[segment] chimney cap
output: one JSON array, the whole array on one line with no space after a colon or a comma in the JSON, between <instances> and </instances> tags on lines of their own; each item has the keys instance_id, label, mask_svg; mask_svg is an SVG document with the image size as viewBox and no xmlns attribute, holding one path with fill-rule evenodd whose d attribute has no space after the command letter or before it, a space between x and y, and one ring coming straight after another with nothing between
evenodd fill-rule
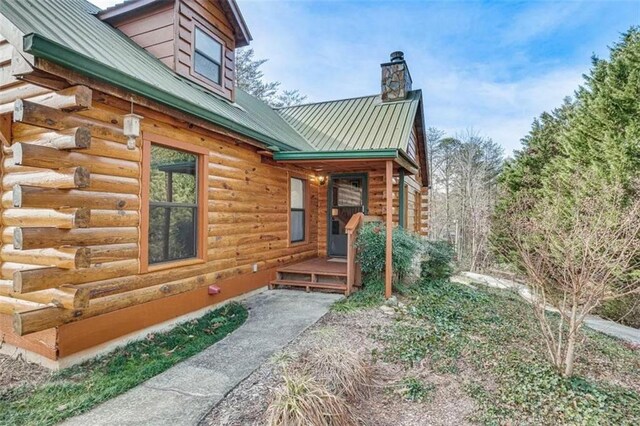
<instances>
[{"instance_id":1,"label":"chimney cap","mask_svg":"<svg viewBox=\"0 0 640 426\"><path fill-rule=\"evenodd\" d=\"M390 54L390 61L393 62L397 62L404 61L404 55L403 51L395 51Z\"/></svg>"}]
</instances>

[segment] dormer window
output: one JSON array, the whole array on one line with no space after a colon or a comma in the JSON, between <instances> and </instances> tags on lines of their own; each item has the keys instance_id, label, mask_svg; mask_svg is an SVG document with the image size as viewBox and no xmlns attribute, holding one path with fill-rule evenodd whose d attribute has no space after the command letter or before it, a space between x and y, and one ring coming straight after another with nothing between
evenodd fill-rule
<instances>
[{"instance_id":1,"label":"dormer window","mask_svg":"<svg viewBox=\"0 0 640 426\"><path fill-rule=\"evenodd\" d=\"M217 40L212 36L206 33L201 29L197 27L195 29L193 62L193 68L194 72L216 84L220 85L222 78L221 73L222 69L223 47L222 43Z\"/></svg>"}]
</instances>

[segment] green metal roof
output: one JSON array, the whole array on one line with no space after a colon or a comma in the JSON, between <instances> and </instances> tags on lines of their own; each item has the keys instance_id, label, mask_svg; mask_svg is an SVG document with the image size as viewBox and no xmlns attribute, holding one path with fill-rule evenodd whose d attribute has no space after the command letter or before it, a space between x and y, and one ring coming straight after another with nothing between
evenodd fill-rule
<instances>
[{"instance_id":1,"label":"green metal roof","mask_svg":"<svg viewBox=\"0 0 640 426\"><path fill-rule=\"evenodd\" d=\"M235 131L265 144L287 150L310 150L314 149L275 112L261 101L240 90L236 91L236 104L232 103L177 74L120 32L94 15L101 10L84 0L2 0L0 4L0 12L26 36L24 49L35 56L46 59L84 74L124 88L132 92L157 101Z\"/></svg>"},{"instance_id":2,"label":"green metal roof","mask_svg":"<svg viewBox=\"0 0 640 426\"><path fill-rule=\"evenodd\" d=\"M378 95L317 103L296 106L279 109L281 116L302 136L319 151L364 150L392 148L406 150L409 139L421 98L421 90L410 91L407 100L383 103Z\"/></svg>"},{"instance_id":3,"label":"green metal roof","mask_svg":"<svg viewBox=\"0 0 640 426\"><path fill-rule=\"evenodd\" d=\"M306 152L325 151L332 158L336 156L335 151L349 151L352 158L372 158L385 150L405 150L421 99L421 91L412 91L406 100L387 103L381 103L379 95L317 103L285 108L275 111L265 103L241 90L236 89L236 102L232 103L179 75L116 29L96 17L100 9L85 0L0 0L0 13L24 35L24 50L38 58L45 59L80 73L100 80L221 126L262 143L269 149L285 152L300 151Z\"/></svg>"}]
</instances>

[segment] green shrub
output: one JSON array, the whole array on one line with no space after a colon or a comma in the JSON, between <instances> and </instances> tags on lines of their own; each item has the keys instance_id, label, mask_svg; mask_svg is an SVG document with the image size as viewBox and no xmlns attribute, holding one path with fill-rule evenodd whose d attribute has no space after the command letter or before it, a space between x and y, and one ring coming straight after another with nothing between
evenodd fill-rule
<instances>
[{"instance_id":1,"label":"green shrub","mask_svg":"<svg viewBox=\"0 0 640 426\"><path fill-rule=\"evenodd\" d=\"M421 263L421 278L430 280L447 279L453 274L454 270L453 265L453 261L455 253L454 249L450 243L446 241L426 241L424 244L426 257Z\"/></svg>"},{"instance_id":2,"label":"green shrub","mask_svg":"<svg viewBox=\"0 0 640 426\"><path fill-rule=\"evenodd\" d=\"M371 222L363 225L357 237L356 244L358 251L357 259L360 264L363 275L373 277L378 277L384 272L386 256L386 227L380 223ZM405 277L411 270L415 256L417 255L422 246L421 239L415 234L407 231L403 228L397 227L393 229L392 236L393 251L392 254L392 266L396 278L401 279Z\"/></svg>"}]
</instances>

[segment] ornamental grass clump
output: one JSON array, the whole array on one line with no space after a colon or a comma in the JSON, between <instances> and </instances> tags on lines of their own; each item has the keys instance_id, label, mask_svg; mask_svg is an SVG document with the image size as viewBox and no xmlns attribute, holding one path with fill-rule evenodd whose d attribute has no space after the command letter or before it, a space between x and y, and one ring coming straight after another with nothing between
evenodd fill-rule
<instances>
[{"instance_id":1,"label":"ornamental grass clump","mask_svg":"<svg viewBox=\"0 0 640 426\"><path fill-rule=\"evenodd\" d=\"M343 396L349 400L365 399L370 396L372 384L372 369L361 353L351 350L340 344L333 344L325 347L317 344L305 355L305 365L307 369L311 373L333 393Z\"/></svg>"},{"instance_id":2,"label":"ornamental grass clump","mask_svg":"<svg viewBox=\"0 0 640 426\"><path fill-rule=\"evenodd\" d=\"M282 384L274 392L274 397L266 412L266 423L270 426L343 426L357 425L357 421L345 399L330 392L324 385L314 378L308 375L289 371L285 371Z\"/></svg>"}]
</instances>

